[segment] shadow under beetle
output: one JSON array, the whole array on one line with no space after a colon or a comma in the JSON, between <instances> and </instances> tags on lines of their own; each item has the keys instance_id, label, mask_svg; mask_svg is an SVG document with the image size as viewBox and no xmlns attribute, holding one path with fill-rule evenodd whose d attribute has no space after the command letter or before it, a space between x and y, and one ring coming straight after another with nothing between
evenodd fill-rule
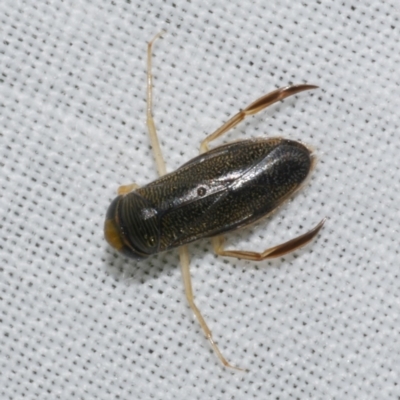
<instances>
[{"instance_id":1,"label":"shadow under beetle","mask_svg":"<svg viewBox=\"0 0 400 400\"><path fill-rule=\"evenodd\" d=\"M182 272L187 300L212 347L224 365L236 369L225 359L214 341L210 330L194 301L189 268L189 256L186 244L202 238L211 237L215 252L219 255L257 261L281 256L295 250L311 241L323 226L325 219L309 231L293 239L259 253L239 250L225 250L222 234L248 225L271 213L299 188L313 168L314 160L311 150L299 142L281 138L261 138L238 141L209 150L208 144L234 127L247 116L255 114L270 105L302 91L318 88L316 86L304 84L289 86L274 91L260 98L238 113L201 143L199 156L186 163L174 172L167 174L152 115L152 85L151 60L152 46L160 34L148 43L147 58L147 124L160 178L144 187L139 187L135 184L120 187L107 212L105 224L105 237L109 244L126 256L139 260L163 251L179 247Z\"/></svg>"}]
</instances>

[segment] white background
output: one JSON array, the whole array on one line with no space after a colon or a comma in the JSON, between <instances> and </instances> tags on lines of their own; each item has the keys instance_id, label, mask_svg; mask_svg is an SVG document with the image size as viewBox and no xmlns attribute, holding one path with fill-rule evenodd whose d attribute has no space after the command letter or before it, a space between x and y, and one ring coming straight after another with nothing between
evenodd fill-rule
<instances>
[{"instance_id":1,"label":"white background","mask_svg":"<svg viewBox=\"0 0 400 400\"><path fill-rule=\"evenodd\" d=\"M399 265L400 115L400 7L396 1L192 1L2 1L0 5L0 213L0 399L400 399L400 345L399 341L400 281ZM154 115L169 172L197 154L201 140L237 111L265 93L287 84L310 83L321 88L295 96L247 120L218 143L254 136L284 136L313 146L319 161L306 187L268 220L227 237L230 248L261 250L308 230L326 216L326 225L312 244L284 258L258 263L219 258L213 255L210 240L190 245L195 298L225 356L234 364L249 370L246 374L222 368L185 302L177 251L166 252L139 263L117 254L103 241L104 214L119 185L134 182L143 185L157 177L145 124L146 42L163 29L167 32L154 48Z\"/></svg>"}]
</instances>

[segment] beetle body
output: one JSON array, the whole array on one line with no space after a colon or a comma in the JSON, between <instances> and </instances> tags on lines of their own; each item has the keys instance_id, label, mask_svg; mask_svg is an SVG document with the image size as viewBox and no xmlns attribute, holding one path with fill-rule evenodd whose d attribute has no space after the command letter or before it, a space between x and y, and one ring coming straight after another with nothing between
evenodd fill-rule
<instances>
[{"instance_id":1,"label":"beetle body","mask_svg":"<svg viewBox=\"0 0 400 400\"><path fill-rule=\"evenodd\" d=\"M240 141L218 147L193 159L175 171L166 175L143 187L117 197L110 206L107 213L105 225L105 235L108 242L115 248L131 258L142 259L154 254L186 244L202 238L215 236L237 229L254 222L271 212L300 187L312 168L313 158L310 150L299 142L278 138L254 139Z\"/></svg>"},{"instance_id":2,"label":"beetle body","mask_svg":"<svg viewBox=\"0 0 400 400\"><path fill-rule=\"evenodd\" d=\"M299 142L279 138L242 140L209 150L209 144L232 129L247 117L255 114L271 105L303 91L318 88L313 85L301 84L282 87L264 95L234 115L219 128L203 140L200 147L201 155L184 164L174 172L167 174L152 114L152 91L151 56L153 43L161 34L157 34L148 44L147 51L147 125L152 148L160 178L140 189L134 184L122 186L118 189L119 196L114 199L107 212L104 230L106 239L110 245L127 256L139 260L163 251L179 247L182 275L187 301L211 346L224 366L239 369L230 364L221 353L205 320L195 302L190 273L190 258L186 244L202 238L211 237L215 253L221 256L257 261L283 256L309 243L323 226L325 219L309 231L290 240L258 252L242 250L225 250L223 233L240 228L256 221L272 212L300 187L313 167L314 159L311 151Z\"/></svg>"}]
</instances>

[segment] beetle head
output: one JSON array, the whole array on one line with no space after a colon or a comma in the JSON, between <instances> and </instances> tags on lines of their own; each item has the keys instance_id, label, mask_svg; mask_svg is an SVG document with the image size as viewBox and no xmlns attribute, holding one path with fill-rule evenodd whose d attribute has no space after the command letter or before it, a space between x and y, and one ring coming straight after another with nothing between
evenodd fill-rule
<instances>
[{"instance_id":1,"label":"beetle head","mask_svg":"<svg viewBox=\"0 0 400 400\"><path fill-rule=\"evenodd\" d=\"M106 216L104 231L105 238L110 245L120 252L129 257L138 260L143 259L157 252L159 240L159 236L157 226L157 215L156 210L149 205L147 200L135 192L130 192L129 194L116 197L109 207Z\"/></svg>"}]
</instances>

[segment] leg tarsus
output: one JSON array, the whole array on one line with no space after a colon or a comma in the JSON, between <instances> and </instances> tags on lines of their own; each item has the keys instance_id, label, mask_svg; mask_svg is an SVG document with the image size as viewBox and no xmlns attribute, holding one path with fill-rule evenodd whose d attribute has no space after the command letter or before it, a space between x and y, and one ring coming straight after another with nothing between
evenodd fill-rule
<instances>
[{"instance_id":1,"label":"leg tarsus","mask_svg":"<svg viewBox=\"0 0 400 400\"><path fill-rule=\"evenodd\" d=\"M243 259L255 261L259 261L272 258L280 257L302 247L311 241L318 233L324 224L326 219L324 219L312 229L304 234L301 235L284 243L278 245L268 249L261 253L247 251L233 250L224 250L224 240L222 236L213 238L213 244L214 250L219 256L234 257L239 259Z\"/></svg>"},{"instance_id":2,"label":"leg tarsus","mask_svg":"<svg viewBox=\"0 0 400 400\"><path fill-rule=\"evenodd\" d=\"M205 321L200 311L194 302L194 298L191 281L189 266L190 261L187 246L183 246L179 248L180 254L181 268L185 291L185 292L188 303L200 324L206 337L210 343L213 349L224 366L237 370L244 371L237 367L232 366L224 357L220 351L216 343L214 342L211 331Z\"/></svg>"},{"instance_id":3,"label":"leg tarsus","mask_svg":"<svg viewBox=\"0 0 400 400\"><path fill-rule=\"evenodd\" d=\"M244 120L246 116L253 115L267 107L292 95L294 95L303 91L318 88L314 85L301 84L297 85L287 86L269 93L261 97L252 103L246 108L235 115L202 142L200 148L200 153L206 152L209 150L208 146L210 142L216 139L234 127L243 120Z\"/></svg>"},{"instance_id":4,"label":"leg tarsus","mask_svg":"<svg viewBox=\"0 0 400 400\"><path fill-rule=\"evenodd\" d=\"M265 108L279 101L281 101L288 97L299 93L303 91L314 89L318 88L318 86L306 84L300 84L296 85L293 85L280 88L263 96L252 103L245 109L243 110L247 115L251 115L255 114Z\"/></svg>"}]
</instances>

